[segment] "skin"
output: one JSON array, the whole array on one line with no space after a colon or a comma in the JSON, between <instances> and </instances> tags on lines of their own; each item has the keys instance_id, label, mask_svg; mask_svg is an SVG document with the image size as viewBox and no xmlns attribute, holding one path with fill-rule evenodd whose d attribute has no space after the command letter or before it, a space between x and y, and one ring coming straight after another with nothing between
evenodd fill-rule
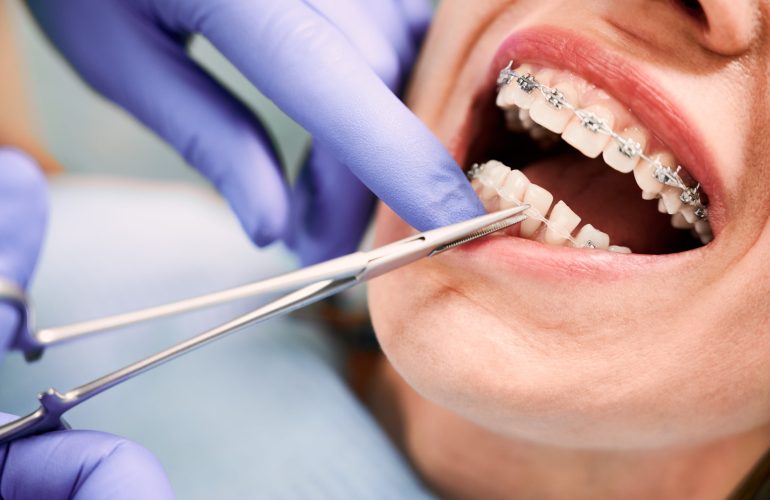
<instances>
[{"instance_id":1,"label":"skin","mask_svg":"<svg viewBox=\"0 0 770 500\"><path fill-rule=\"evenodd\" d=\"M490 64L504 39L523 28L548 27L575 31L638 65L652 77L661 92L679 103L681 116L703 140L721 193L713 243L701 251L697 265L680 266L677 259L612 280L591 274L506 272L454 251L376 279L370 286L370 307L375 329L385 353L372 396L375 412L430 484L445 496L539 498L722 498L730 492L770 444L770 345L764 337L770 318L767 298L770 293L770 192L762 180L770 168L768 80L770 1L703 0L703 19L695 19L673 1L552 0L480 1L445 0L441 5L412 81L409 105L464 165L469 131L464 127L481 79L488 79ZM383 205L377 215L376 245L409 235L409 227Z\"/></svg>"}]
</instances>

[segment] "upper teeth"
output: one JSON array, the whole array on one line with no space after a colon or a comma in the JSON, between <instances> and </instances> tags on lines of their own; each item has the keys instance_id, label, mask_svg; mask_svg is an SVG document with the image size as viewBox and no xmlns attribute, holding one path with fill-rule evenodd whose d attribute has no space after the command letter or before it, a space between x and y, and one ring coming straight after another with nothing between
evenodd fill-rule
<instances>
[{"instance_id":1,"label":"upper teeth","mask_svg":"<svg viewBox=\"0 0 770 500\"><path fill-rule=\"evenodd\" d=\"M620 103L571 73L536 68L530 65L522 65L514 70L510 64L501 71L498 81L499 88L497 105L506 111L507 122L512 129L525 130L532 136L542 138L546 129L557 135L587 156L595 158L601 154L606 164L625 174L632 171L645 199L661 198L667 212L675 215L671 222L677 227L683 226L682 219L692 226L703 243L711 241L713 234L707 220L709 211L702 202L699 191L700 185L690 186L684 182L682 167L673 168L669 165L677 165L672 154L660 148L645 152L652 135L636 121ZM620 134L614 131L615 125L622 125Z\"/></svg>"}]
</instances>

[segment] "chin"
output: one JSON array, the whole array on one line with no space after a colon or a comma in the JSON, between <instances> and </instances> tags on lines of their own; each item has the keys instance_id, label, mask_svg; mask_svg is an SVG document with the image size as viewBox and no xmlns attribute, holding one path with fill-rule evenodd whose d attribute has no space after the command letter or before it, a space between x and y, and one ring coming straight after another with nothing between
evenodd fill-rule
<instances>
[{"instance_id":1,"label":"chin","mask_svg":"<svg viewBox=\"0 0 770 500\"><path fill-rule=\"evenodd\" d=\"M468 173L476 192L489 211L529 203L528 220L517 227L373 280L368 291L374 329L390 362L405 381L426 398L497 433L541 443L578 448L637 449L692 444L750 430L766 423L769 407L767 370L770 343L760 340L770 318L765 299L770 288L767 267L770 244L759 214L748 214L734 200L759 195L729 182L729 162L712 148L713 133L705 124L719 112L718 106L699 106L687 96L699 90L672 76L671 68L645 58L597 29L572 30L569 23L511 14L504 23L491 23L462 60L420 65L412 86L410 106L432 128ZM412 230L384 205L376 219L376 245L406 236ZM548 102L557 89L561 100Z\"/></svg>"}]
</instances>

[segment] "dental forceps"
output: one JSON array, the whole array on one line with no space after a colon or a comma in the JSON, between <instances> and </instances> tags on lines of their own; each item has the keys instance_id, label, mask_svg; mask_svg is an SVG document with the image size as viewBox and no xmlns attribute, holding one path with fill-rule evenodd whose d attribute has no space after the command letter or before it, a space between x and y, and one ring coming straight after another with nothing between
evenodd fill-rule
<instances>
[{"instance_id":1,"label":"dental forceps","mask_svg":"<svg viewBox=\"0 0 770 500\"><path fill-rule=\"evenodd\" d=\"M0 301L9 302L20 310L21 321L16 341L29 361L39 358L45 347L73 340L84 336L166 316L178 314L243 298L275 292L298 289L252 311L145 358L63 393L52 388L38 395L39 407L31 413L0 426L0 445L17 439L67 427L61 417L65 412L102 392L142 373L223 337L248 325L286 314L423 258L435 255L514 225L527 218L522 212L530 207L523 205L441 228L417 234L372 250L358 252L276 277L214 293L137 311L55 328L48 328L33 332L28 327L28 307L24 292L9 282L0 280Z\"/></svg>"}]
</instances>

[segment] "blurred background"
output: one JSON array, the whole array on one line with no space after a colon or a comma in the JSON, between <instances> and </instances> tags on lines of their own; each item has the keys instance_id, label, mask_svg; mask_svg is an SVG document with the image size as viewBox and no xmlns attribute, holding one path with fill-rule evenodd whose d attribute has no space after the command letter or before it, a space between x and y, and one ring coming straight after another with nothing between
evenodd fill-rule
<instances>
[{"instance_id":1,"label":"blurred background","mask_svg":"<svg viewBox=\"0 0 770 500\"><path fill-rule=\"evenodd\" d=\"M178 155L134 120L122 110L98 96L85 86L41 34L21 2L2 0L3 8L7 9L13 35L21 52L25 86L29 95L36 126L46 147L68 172L81 173L115 174L154 179L176 179L201 183L200 177L185 165ZM204 39L196 38L191 45L192 56L225 84L260 116L264 117L268 128L277 145L279 154L285 164L291 171L295 171L304 154L309 140L305 133L258 92Z\"/></svg>"}]
</instances>

